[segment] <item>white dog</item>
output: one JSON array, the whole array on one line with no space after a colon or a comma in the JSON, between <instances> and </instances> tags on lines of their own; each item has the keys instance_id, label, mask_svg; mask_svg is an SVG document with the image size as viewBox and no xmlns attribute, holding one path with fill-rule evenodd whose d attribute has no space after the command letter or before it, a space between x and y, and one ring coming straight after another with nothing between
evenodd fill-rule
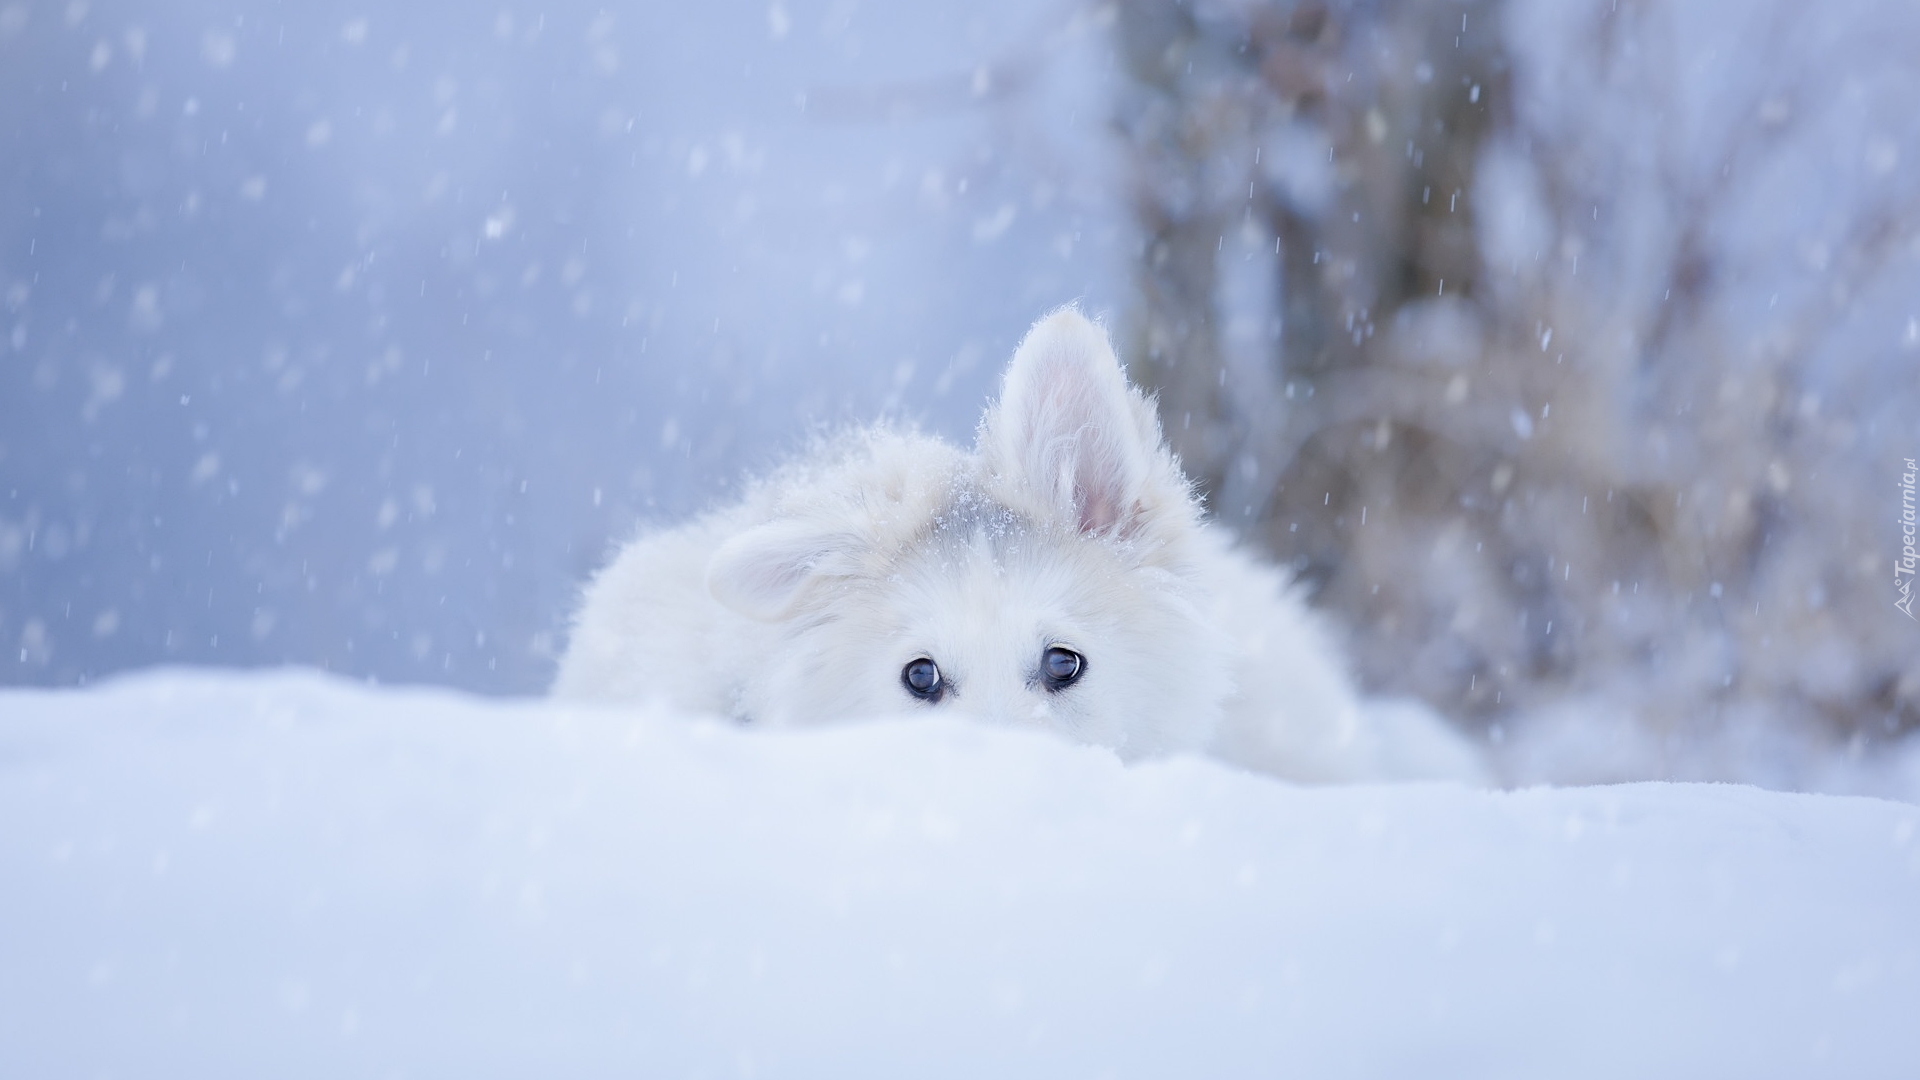
<instances>
[{"instance_id":1,"label":"white dog","mask_svg":"<svg viewBox=\"0 0 1920 1080\"><path fill-rule=\"evenodd\" d=\"M656 700L765 725L802 725L923 709L956 712L1006 725L1050 728L1133 759L1196 750L1279 776L1310 781L1484 776L1477 753L1428 711L1415 705L1363 705L1330 638L1275 569L1233 549L1223 533L1204 524L1188 482L1162 441L1152 403L1128 385L1104 331L1071 308L1042 319L1019 346L971 453L928 437L876 428L841 437L757 484L738 505L631 542L588 588L554 689L557 696L608 701Z\"/></svg>"}]
</instances>

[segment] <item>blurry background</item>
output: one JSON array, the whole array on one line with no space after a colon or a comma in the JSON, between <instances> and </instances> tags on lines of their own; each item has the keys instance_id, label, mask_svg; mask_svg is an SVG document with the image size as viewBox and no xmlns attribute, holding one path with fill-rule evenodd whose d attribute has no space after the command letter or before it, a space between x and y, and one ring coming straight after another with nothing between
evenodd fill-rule
<instances>
[{"instance_id":1,"label":"blurry background","mask_svg":"<svg viewBox=\"0 0 1920 1080\"><path fill-rule=\"evenodd\" d=\"M824 424L890 413L965 438L1003 361L1035 314L1074 297L1118 309L1128 275L1100 67L1111 52L1084 12L958 2L903 11L844 4L391 6L258 3L0 3L0 642L0 678L66 684L151 662L314 664L353 674L529 694L545 688L575 590L639 521L684 518Z\"/></svg>"},{"instance_id":2,"label":"blurry background","mask_svg":"<svg viewBox=\"0 0 1920 1080\"><path fill-rule=\"evenodd\" d=\"M678 520L717 500L821 426L885 413L964 440L1012 346L1034 316L1070 298L1107 317L1138 380L1160 389L1168 431L1219 518L1300 571L1375 690L1417 695L1501 748L1515 777L1728 776L1791 786L1874 787L1870 766L1920 723L1920 625L1896 609L1904 462L1920 452L1920 8L1898 1L1070 3L414 4L387 11L324 3L0 2L0 682L71 685L152 663L311 664L358 676L524 694L544 688L577 586L641 522Z\"/></svg>"}]
</instances>

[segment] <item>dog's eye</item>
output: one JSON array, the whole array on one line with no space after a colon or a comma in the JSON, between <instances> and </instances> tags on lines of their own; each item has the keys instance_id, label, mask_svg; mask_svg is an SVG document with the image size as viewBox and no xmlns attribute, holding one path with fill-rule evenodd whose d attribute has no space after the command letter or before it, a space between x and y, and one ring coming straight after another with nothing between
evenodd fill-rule
<instances>
[{"instance_id":1,"label":"dog's eye","mask_svg":"<svg viewBox=\"0 0 1920 1080\"><path fill-rule=\"evenodd\" d=\"M1043 655L1042 669L1047 689L1051 691L1058 691L1072 684L1083 674L1086 665L1083 656L1063 646L1054 645L1048 648Z\"/></svg>"},{"instance_id":2,"label":"dog's eye","mask_svg":"<svg viewBox=\"0 0 1920 1080\"><path fill-rule=\"evenodd\" d=\"M901 679L903 684L914 696L927 701L937 701L945 688L938 666L929 658L921 657L908 662L902 669Z\"/></svg>"}]
</instances>

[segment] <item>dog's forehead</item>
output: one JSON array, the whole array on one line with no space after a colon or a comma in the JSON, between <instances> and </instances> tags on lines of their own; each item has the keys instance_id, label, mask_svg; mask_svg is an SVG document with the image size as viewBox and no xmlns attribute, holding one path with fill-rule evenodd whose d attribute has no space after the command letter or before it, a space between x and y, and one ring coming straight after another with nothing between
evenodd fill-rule
<instances>
[{"instance_id":1,"label":"dog's forehead","mask_svg":"<svg viewBox=\"0 0 1920 1080\"><path fill-rule=\"evenodd\" d=\"M979 552L982 548L996 560L1015 549L1034 532L1034 523L1028 518L970 485L956 485L949 500L935 514L932 520L929 541L936 548L947 554L956 554L963 549Z\"/></svg>"},{"instance_id":2,"label":"dog's forehead","mask_svg":"<svg viewBox=\"0 0 1920 1080\"><path fill-rule=\"evenodd\" d=\"M1041 523L975 489L959 489L905 554L905 564L917 568L913 575L923 598L938 596L944 610L959 608L982 618L989 613L1018 617L1056 615L1097 584L1096 567L1105 568L1085 550L1097 542Z\"/></svg>"}]
</instances>

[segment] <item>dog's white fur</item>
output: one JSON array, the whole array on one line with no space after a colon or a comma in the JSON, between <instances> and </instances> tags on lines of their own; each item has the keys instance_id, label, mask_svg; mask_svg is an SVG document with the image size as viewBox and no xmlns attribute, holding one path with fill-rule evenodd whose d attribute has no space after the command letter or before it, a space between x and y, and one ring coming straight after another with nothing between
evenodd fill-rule
<instances>
[{"instance_id":1,"label":"dog's white fur","mask_svg":"<svg viewBox=\"0 0 1920 1080\"><path fill-rule=\"evenodd\" d=\"M554 689L557 696L613 701L663 700L679 707L770 725L803 725L922 709L947 710L1002 724L1050 728L1135 758L1198 750L1268 773L1309 781L1484 776L1477 754L1428 711L1409 704L1362 704L1328 635L1277 570L1233 549L1221 531L1205 526L1188 482L1163 444L1152 403L1128 385L1103 330L1070 307L1043 318L1020 344L971 453L929 437L878 428L847 434L755 485L739 504L631 542L588 588ZM1085 657L1085 674L1064 689L1049 690L1039 671L1043 652L1060 644ZM920 656L935 660L948 691L938 703L921 702L902 684L902 667Z\"/></svg>"}]
</instances>

